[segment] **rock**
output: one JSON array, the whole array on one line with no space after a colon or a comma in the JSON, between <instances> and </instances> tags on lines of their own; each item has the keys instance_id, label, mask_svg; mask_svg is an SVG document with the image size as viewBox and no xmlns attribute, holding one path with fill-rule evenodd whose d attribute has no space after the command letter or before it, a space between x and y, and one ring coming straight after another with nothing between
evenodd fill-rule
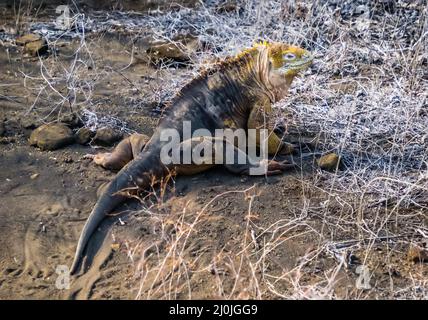
<instances>
[{"instance_id":1,"label":"rock","mask_svg":"<svg viewBox=\"0 0 428 320\"><path fill-rule=\"evenodd\" d=\"M23 117L19 119L19 122L22 128L27 129L34 129L40 126L42 122L33 116L29 115L30 116Z\"/></svg>"},{"instance_id":2,"label":"rock","mask_svg":"<svg viewBox=\"0 0 428 320\"><path fill-rule=\"evenodd\" d=\"M27 53L32 56L36 56L41 55L46 53L48 48L47 43L45 39L41 39L39 40L38 40L26 43L24 47L24 52Z\"/></svg>"},{"instance_id":3,"label":"rock","mask_svg":"<svg viewBox=\"0 0 428 320\"><path fill-rule=\"evenodd\" d=\"M172 39L172 42L158 42L154 44L146 50L146 52L151 61L156 64L169 61L176 62L184 62L189 61L191 54L197 50L200 46L198 37L190 35L181 35Z\"/></svg>"},{"instance_id":4,"label":"rock","mask_svg":"<svg viewBox=\"0 0 428 320\"><path fill-rule=\"evenodd\" d=\"M121 140L123 136L123 134L119 131L113 130L115 129L105 127L105 128L98 129L93 139L93 143L103 146L110 146L112 145L119 140Z\"/></svg>"},{"instance_id":5,"label":"rock","mask_svg":"<svg viewBox=\"0 0 428 320\"><path fill-rule=\"evenodd\" d=\"M24 46L24 52L29 54L32 56L37 56L46 53L48 48L46 40L41 37L40 35L34 34L27 34L16 39L15 41L17 45L21 45Z\"/></svg>"},{"instance_id":6,"label":"rock","mask_svg":"<svg viewBox=\"0 0 428 320\"><path fill-rule=\"evenodd\" d=\"M335 171L340 165L340 156L335 153L330 153L320 157L317 161L319 167L324 170L329 171Z\"/></svg>"},{"instance_id":7,"label":"rock","mask_svg":"<svg viewBox=\"0 0 428 320\"><path fill-rule=\"evenodd\" d=\"M419 263L428 262L428 248L424 247L423 245L411 244L408 253L408 257L409 261L413 261L415 263Z\"/></svg>"},{"instance_id":8,"label":"rock","mask_svg":"<svg viewBox=\"0 0 428 320\"><path fill-rule=\"evenodd\" d=\"M76 142L82 145L84 145L88 144L95 133L87 128L81 128L76 132L75 136L76 138Z\"/></svg>"},{"instance_id":9,"label":"rock","mask_svg":"<svg viewBox=\"0 0 428 320\"><path fill-rule=\"evenodd\" d=\"M82 121L77 115L72 113L68 113L61 116L59 120L61 123L65 123L66 124L71 128L77 128L82 126L83 125Z\"/></svg>"},{"instance_id":10,"label":"rock","mask_svg":"<svg viewBox=\"0 0 428 320\"><path fill-rule=\"evenodd\" d=\"M64 124L60 123L54 123L52 124L45 124L39 127L32 132L29 141L30 145L37 146L43 150L54 150L65 146L74 142L74 138L72 130Z\"/></svg>"},{"instance_id":11,"label":"rock","mask_svg":"<svg viewBox=\"0 0 428 320\"><path fill-rule=\"evenodd\" d=\"M32 180L36 179L39 175L39 173L34 173L36 174L32 174L30 177L31 181Z\"/></svg>"},{"instance_id":12,"label":"rock","mask_svg":"<svg viewBox=\"0 0 428 320\"><path fill-rule=\"evenodd\" d=\"M40 35L34 34L27 34L25 35L20 37L15 40L16 44L19 45L25 46L28 43L40 40L42 39Z\"/></svg>"}]
</instances>

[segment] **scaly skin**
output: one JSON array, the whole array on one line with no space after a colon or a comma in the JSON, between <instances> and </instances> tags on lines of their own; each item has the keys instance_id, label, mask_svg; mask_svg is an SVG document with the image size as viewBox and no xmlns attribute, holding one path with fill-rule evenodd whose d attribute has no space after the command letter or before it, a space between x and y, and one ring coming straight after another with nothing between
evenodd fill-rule
<instances>
[{"instance_id":1,"label":"scaly skin","mask_svg":"<svg viewBox=\"0 0 428 320\"><path fill-rule=\"evenodd\" d=\"M213 137L216 129L257 129L266 128L272 104L284 97L294 77L302 70L306 69L312 62L312 56L304 49L279 43L262 43L244 51L235 58L230 58L193 80L181 90L166 110L154 134L147 143L144 136L133 135L120 143L113 153L95 156L93 161L110 169L118 169L124 166L117 175L104 189L90 215L82 231L71 270L71 274L76 273L79 263L89 239L106 215L127 198L118 191L137 186L142 189L148 189L153 178L160 179L172 171L182 175L195 174L211 168L213 164L164 165L160 159L160 150L167 143L160 140L161 130L175 128L181 135L181 148L191 148L200 141L183 141L183 121L189 121L193 132L198 129L208 129ZM290 153L292 148L283 142L273 131L268 129L268 154ZM268 162L267 174L277 174L293 166L272 160ZM239 174L248 174L252 165L233 164L224 166L232 172ZM244 151L235 148L235 156Z\"/></svg>"}]
</instances>

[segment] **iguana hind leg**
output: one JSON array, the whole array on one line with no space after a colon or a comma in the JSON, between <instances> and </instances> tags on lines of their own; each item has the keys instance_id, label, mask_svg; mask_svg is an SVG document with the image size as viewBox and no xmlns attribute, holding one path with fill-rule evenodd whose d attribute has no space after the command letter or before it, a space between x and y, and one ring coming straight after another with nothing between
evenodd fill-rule
<instances>
[{"instance_id":1,"label":"iguana hind leg","mask_svg":"<svg viewBox=\"0 0 428 320\"><path fill-rule=\"evenodd\" d=\"M111 170L119 170L123 167L140 153L143 149L149 139L146 135L134 133L121 141L114 149L111 153L101 153L94 155L90 154L85 156L85 158L91 158L95 164L99 165L106 169Z\"/></svg>"}]
</instances>

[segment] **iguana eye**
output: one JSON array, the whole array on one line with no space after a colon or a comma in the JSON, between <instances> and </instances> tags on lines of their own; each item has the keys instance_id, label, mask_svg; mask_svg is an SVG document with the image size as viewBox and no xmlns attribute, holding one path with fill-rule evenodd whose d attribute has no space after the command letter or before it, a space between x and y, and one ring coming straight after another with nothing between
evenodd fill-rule
<instances>
[{"instance_id":1,"label":"iguana eye","mask_svg":"<svg viewBox=\"0 0 428 320\"><path fill-rule=\"evenodd\" d=\"M284 55L283 54L283 59L286 60L291 60L295 59L295 55L292 53L288 53Z\"/></svg>"}]
</instances>

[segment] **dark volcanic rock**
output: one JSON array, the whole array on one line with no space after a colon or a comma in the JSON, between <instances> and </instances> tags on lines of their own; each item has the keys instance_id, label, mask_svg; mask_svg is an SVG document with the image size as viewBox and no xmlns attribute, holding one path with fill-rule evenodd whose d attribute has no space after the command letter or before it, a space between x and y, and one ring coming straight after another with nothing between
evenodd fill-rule
<instances>
[{"instance_id":1,"label":"dark volcanic rock","mask_svg":"<svg viewBox=\"0 0 428 320\"><path fill-rule=\"evenodd\" d=\"M39 40L27 43L24 48L24 52L27 53L32 56L36 56L41 55L46 53L48 48L46 40L42 39L40 40Z\"/></svg>"},{"instance_id":2,"label":"dark volcanic rock","mask_svg":"<svg viewBox=\"0 0 428 320\"><path fill-rule=\"evenodd\" d=\"M27 34L17 38L15 41L17 45L25 46L28 43L36 41L41 40L41 36L36 34Z\"/></svg>"},{"instance_id":3,"label":"dark volcanic rock","mask_svg":"<svg viewBox=\"0 0 428 320\"><path fill-rule=\"evenodd\" d=\"M59 120L62 123L64 123L68 125L69 127L73 128L77 128L82 126L83 124L81 120L77 115L70 113L69 113L61 116Z\"/></svg>"},{"instance_id":4,"label":"dark volcanic rock","mask_svg":"<svg viewBox=\"0 0 428 320\"><path fill-rule=\"evenodd\" d=\"M98 145L106 146L110 146L117 142L117 141L122 139L123 135L120 131L114 130L115 129L105 127L105 128L98 129L93 139L93 142Z\"/></svg>"},{"instance_id":5,"label":"dark volcanic rock","mask_svg":"<svg viewBox=\"0 0 428 320\"><path fill-rule=\"evenodd\" d=\"M25 129L34 129L38 127L42 124L41 120L40 120L33 115L25 115L27 116L20 117L19 122L20 126Z\"/></svg>"},{"instance_id":6,"label":"dark volcanic rock","mask_svg":"<svg viewBox=\"0 0 428 320\"><path fill-rule=\"evenodd\" d=\"M147 54L150 60L156 64L164 62L185 62L190 60L191 54L200 48L200 43L198 37L190 35L181 35L174 38L172 42L157 42L151 45L146 51Z\"/></svg>"},{"instance_id":7,"label":"dark volcanic rock","mask_svg":"<svg viewBox=\"0 0 428 320\"><path fill-rule=\"evenodd\" d=\"M331 153L324 155L318 159L317 163L320 168L327 171L335 171L340 165L340 156L335 153Z\"/></svg>"},{"instance_id":8,"label":"dark volcanic rock","mask_svg":"<svg viewBox=\"0 0 428 320\"><path fill-rule=\"evenodd\" d=\"M76 142L80 144L84 145L90 142L91 138L93 137L95 133L87 128L80 128L76 133Z\"/></svg>"},{"instance_id":9,"label":"dark volcanic rock","mask_svg":"<svg viewBox=\"0 0 428 320\"><path fill-rule=\"evenodd\" d=\"M30 54L28 55L34 56L41 55L46 53L48 48L46 40L41 37L40 35L34 34L28 34L18 38L15 40L16 44L24 46L24 52Z\"/></svg>"},{"instance_id":10,"label":"dark volcanic rock","mask_svg":"<svg viewBox=\"0 0 428 320\"><path fill-rule=\"evenodd\" d=\"M29 141L30 145L37 146L43 150L54 150L65 146L70 144L74 142L74 136L72 131L69 127L64 124L60 123L55 123L51 124L46 124L39 127L33 131L30 137Z\"/></svg>"}]
</instances>

